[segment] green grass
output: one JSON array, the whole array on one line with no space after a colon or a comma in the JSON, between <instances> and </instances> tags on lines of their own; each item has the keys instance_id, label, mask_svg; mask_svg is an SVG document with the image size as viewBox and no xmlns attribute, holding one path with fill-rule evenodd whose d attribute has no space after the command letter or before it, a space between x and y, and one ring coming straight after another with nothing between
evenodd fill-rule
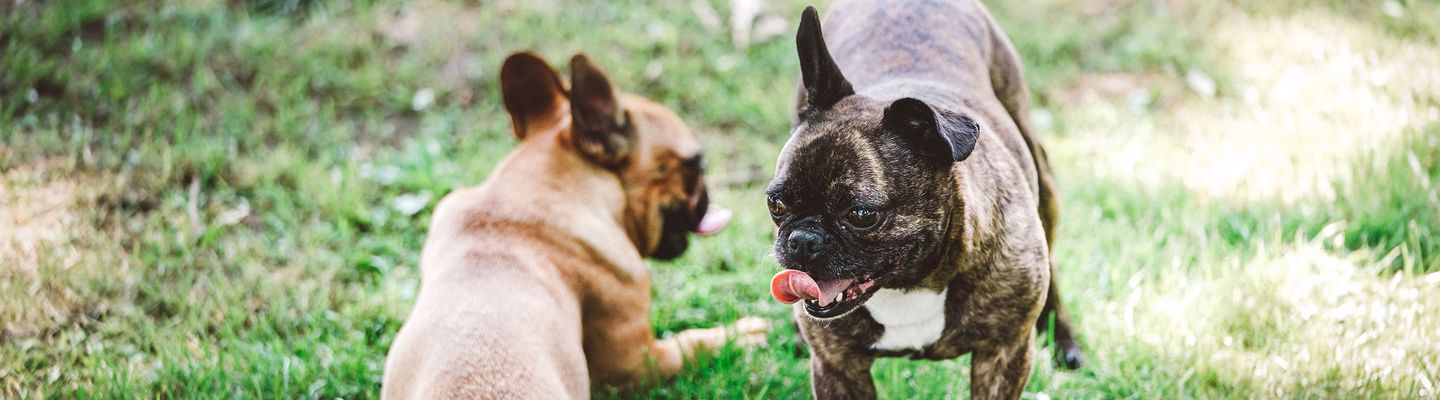
<instances>
[{"instance_id":1,"label":"green grass","mask_svg":"<svg viewBox=\"0 0 1440 400\"><path fill-rule=\"evenodd\" d=\"M533 48L558 63L583 49L608 70L620 87L672 106L702 137L716 200L737 211L730 229L700 241L679 261L653 264L656 302L652 317L658 336L757 314L776 324L765 349L723 351L641 398L807 398L805 347L765 288L776 267L768 253L772 226L759 199L787 130L796 69L791 32L802 1L771 4L765 14L791 21L783 34L740 48L725 26L710 31L686 1L533 5L529 2L178 2L70 0L0 5L0 398L145 397L376 398L385 353L416 295L418 254L431 209L408 215L393 207L397 196L422 196L431 205L451 189L479 183L514 143L497 95L498 65L509 52ZM1064 205L1055 257L1089 362L1073 373L1050 368L1048 351L1039 352L1026 397L1093 398L1408 398L1440 394L1440 299L1432 297L1440 279L1440 76L1430 67L1440 58L1436 3L1401 0L1398 19L1371 2L1197 4L1141 0L1078 5L1049 0L989 3L1022 54L1039 122L1060 180ZM968 361L882 360L874 369L884 398L967 397ZM1286 69L1302 72L1299 87L1335 88L1336 95L1284 97ZM1247 153L1278 161L1228 176L1223 168L1248 162ZM426 88L436 94L434 104L416 111L412 98ZM1193 74L1216 84L1213 96L1186 83ZM1274 53L1288 49L1319 54L1314 61ZM405 33L405 16L414 10L420 28ZM725 23L729 3L710 1Z\"/></svg>"}]
</instances>

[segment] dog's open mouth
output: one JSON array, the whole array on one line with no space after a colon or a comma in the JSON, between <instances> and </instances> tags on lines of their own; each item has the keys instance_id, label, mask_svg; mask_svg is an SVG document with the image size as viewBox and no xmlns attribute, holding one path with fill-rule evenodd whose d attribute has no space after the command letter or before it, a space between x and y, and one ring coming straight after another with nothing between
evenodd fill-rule
<instances>
[{"instance_id":1,"label":"dog's open mouth","mask_svg":"<svg viewBox=\"0 0 1440 400\"><path fill-rule=\"evenodd\" d=\"M776 300L786 304L792 304L803 300L806 312L813 317L823 319L833 318L844 315L861 305L878 289L874 278L858 279L840 279L817 281L805 272L792 269L785 269L776 274L772 279L771 286L772 295Z\"/></svg>"}]
</instances>

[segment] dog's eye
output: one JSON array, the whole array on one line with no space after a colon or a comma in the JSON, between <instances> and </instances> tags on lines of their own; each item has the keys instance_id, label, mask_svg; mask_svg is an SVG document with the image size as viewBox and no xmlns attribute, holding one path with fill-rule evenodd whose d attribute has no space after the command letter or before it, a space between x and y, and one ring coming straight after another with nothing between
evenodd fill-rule
<instances>
[{"instance_id":1,"label":"dog's eye","mask_svg":"<svg viewBox=\"0 0 1440 400\"><path fill-rule=\"evenodd\" d=\"M880 222L880 213L872 210L860 208L855 208L848 213L845 220L851 227L862 230L873 228Z\"/></svg>"},{"instance_id":2,"label":"dog's eye","mask_svg":"<svg viewBox=\"0 0 1440 400\"><path fill-rule=\"evenodd\" d=\"M781 201L773 197L767 197L767 205L772 217L777 218L784 215L788 212L787 206Z\"/></svg>"}]
</instances>

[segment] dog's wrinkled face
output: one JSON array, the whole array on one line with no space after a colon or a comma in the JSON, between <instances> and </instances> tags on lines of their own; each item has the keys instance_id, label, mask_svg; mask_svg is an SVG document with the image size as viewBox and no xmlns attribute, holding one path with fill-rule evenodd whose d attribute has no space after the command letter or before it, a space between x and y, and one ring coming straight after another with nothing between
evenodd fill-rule
<instances>
[{"instance_id":1,"label":"dog's wrinkled face","mask_svg":"<svg viewBox=\"0 0 1440 400\"><path fill-rule=\"evenodd\" d=\"M824 319L841 317L863 304L880 288L916 279L924 272L912 267L931 262L939 254L953 210L949 199L955 198L953 164L965 159L973 149L978 127L966 116L933 108L922 101L908 98L886 102L855 94L828 53L820 36L818 18L811 9L803 17L796 47L800 49L805 101L799 113L797 124L778 161L776 176L766 190L770 213L778 228L773 250L783 270L772 279L772 294L783 303L802 301L809 316Z\"/></svg>"},{"instance_id":2,"label":"dog's wrinkled face","mask_svg":"<svg viewBox=\"0 0 1440 400\"><path fill-rule=\"evenodd\" d=\"M565 91L558 75L540 57L527 53L518 53L507 59L501 73L502 92L507 110L511 114L517 136L524 140L531 127L569 123L569 129L557 137L589 164L618 177L624 192L624 213L621 223L643 256L670 260L684 253L690 233L710 234L721 230L729 220L730 211L709 204L702 168L699 142L678 116L665 107L638 96L621 94L611 83L604 72L581 54L571 59L571 88Z\"/></svg>"},{"instance_id":3,"label":"dog's wrinkled face","mask_svg":"<svg viewBox=\"0 0 1440 400\"><path fill-rule=\"evenodd\" d=\"M859 96L850 96L830 109L810 113L801 120L778 160L776 176L766 190L768 207L779 230L773 250L782 268L805 273L815 286L813 300L806 290L805 278L789 275L776 284L792 286L788 290L805 301L806 311L817 319L841 316L867 301L870 295L911 266L923 262L936 253L943 238L949 213L947 200L954 197L948 158L936 160L921 142L911 141L884 122L884 104Z\"/></svg>"}]
</instances>

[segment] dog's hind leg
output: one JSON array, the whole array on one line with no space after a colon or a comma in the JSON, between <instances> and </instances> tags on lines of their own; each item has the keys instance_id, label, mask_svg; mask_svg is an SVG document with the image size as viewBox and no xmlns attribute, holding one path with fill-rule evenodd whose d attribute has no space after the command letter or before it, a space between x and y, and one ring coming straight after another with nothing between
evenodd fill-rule
<instances>
[{"instance_id":1,"label":"dog's hind leg","mask_svg":"<svg viewBox=\"0 0 1440 400\"><path fill-rule=\"evenodd\" d=\"M1042 334L1053 326L1055 363L1069 369L1077 369L1083 364L1083 356L1074 338L1068 315L1063 306L1058 286L1058 276L1053 252L1060 204L1055 193L1057 189L1050 171L1044 149L1037 143L1031 145L1040 179L1039 189L1039 210L1047 242L1049 257L1050 280L1045 303L1037 322L1037 333Z\"/></svg>"},{"instance_id":2,"label":"dog's hind leg","mask_svg":"<svg viewBox=\"0 0 1440 400\"><path fill-rule=\"evenodd\" d=\"M991 38L992 42L991 81L995 93L1020 131L1031 152L1037 174L1039 210L1050 254L1050 283L1044 307L1037 321L1037 333L1042 334L1053 326L1056 363L1070 369L1080 368L1082 362L1082 354L1074 339L1068 316L1063 307L1059 293L1053 250L1060 205L1057 195L1058 189L1044 148L1034 136L1035 132L1029 123L1028 95L1019 58L1014 49L997 26L992 25Z\"/></svg>"},{"instance_id":3,"label":"dog's hind leg","mask_svg":"<svg viewBox=\"0 0 1440 400\"><path fill-rule=\"evenodd\" d=\"M1045 304L1040 316L1037 320L1037 332L1043 334L1053 321L1053 329L1055 352L1055 363L1068 369L1077 369L1083 364L1083 356L1072 334L1068 316L1060 302L1060 298L1056 284L1054 262L1050 261L1051 279Z\"/></svg>"}]
</instances>

